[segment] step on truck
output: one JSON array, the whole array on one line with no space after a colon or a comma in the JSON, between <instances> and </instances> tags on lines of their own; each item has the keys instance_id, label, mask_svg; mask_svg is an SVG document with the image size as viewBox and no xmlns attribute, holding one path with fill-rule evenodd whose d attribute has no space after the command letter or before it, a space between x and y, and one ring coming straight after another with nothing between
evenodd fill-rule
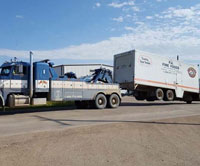
<instances>
[{"instance_id":1,"label":"step on truck","mask_svg":"<svg viewBox=\"0 0 200 166\"><path fill-rule=\"evenodd\" d=\"M1 69L0 76L0 103L3 108L7 105L7 106L11 107L27 105L34 104L45 104L47 100L50 101L75 101L76 107L87 107L88 105L92 105L99 109L103 109L107 107L114 108L118 107L120 103L121 99L120 89L118 84L112 83L112 77L111 72L105 69L101 69L95 70L94 74L80 79L77 79L73 74L69 73L63 76L58 76L53 67L54 64L48 60L45 60L33 63L33 55L30 51L30 62L25 62L14 60L10 62L5 62L0 68ZM69 77L69 75L73 76L74 77Z\"/></svg>"},{"instance_id":2,"label":"step on truck","mask_svg":"<svg viewBox=\"0 0 200 166\"><path fill-rule=\"evenodd\" d=\"M199 81L198 66L184 63L180 61L177 56L177 60L173 60L169 58L162 56L155 55L141 51L137 50L133 50L131 51L122 53L114 56L114 82L119 83L121 88L127 90L133 94L137 100L145 100L150 101L161 100L168 101L179 100L187 102L189 105L193 101L199 101Z\"/></svg>"}]
</instances>

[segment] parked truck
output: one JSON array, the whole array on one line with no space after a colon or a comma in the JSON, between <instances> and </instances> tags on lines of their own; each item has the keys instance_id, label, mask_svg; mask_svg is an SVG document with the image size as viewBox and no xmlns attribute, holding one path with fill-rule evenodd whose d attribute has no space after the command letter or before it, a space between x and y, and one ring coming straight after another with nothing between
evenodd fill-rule
<instances>
[{"instance_id":1,"label":"parked truck","mask_svg":"<svg viewBox=\"0 0 200 166\"><path fill-rule=\"evenodd\" d=\"M178 60L173 60L169 58L162 56L155 55L141 51L137 50L133 50L131 51L122 53L114 56L114 82L119 83L121 88L133 93L133 97L134 95L137 100L145 100L149 101L160 100L170 101L177 100L181 100L187 102L188 104L194 101L199 100L199 81L198 66L184 63Z\"/></svg>"},{"instance_id":2,"label":"parked truck","mask_svg":"<svg viewBox=\"0 0 200 166\"><path fill-rule=\"evenodd\" d=\"M119 106L121 100L121 96L119 86L120 85L112 83L112 77L107 70L101 69L98 70L85 81L84 79L77 79L75 76L71 77L72 74L66 74L65 76L59 77L55 71L53 67L53 63L48 60L45 60L33 63L33 55L34 54L30 53L30 63L15 60L10 62L6 62L0 67L1 71L0 76L0 103L2 107L7 106L13 107L21 105L40 104L45 104L47 100L52 101L74 101L78 107L85 106L89 104L93 104L96 108L101 109L108 107L115 108Z\"/></svg>"}]
</instances>

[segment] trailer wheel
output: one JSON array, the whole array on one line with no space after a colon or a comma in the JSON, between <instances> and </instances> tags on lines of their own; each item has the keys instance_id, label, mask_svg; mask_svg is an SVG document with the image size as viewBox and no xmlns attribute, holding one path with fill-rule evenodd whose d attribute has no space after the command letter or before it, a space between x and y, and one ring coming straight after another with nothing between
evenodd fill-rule
<instances>
[{"instance_id":1,"label":"trailer wheel","mask_svg":"<svg viewBox=\"0 0 200 166\"><path fill-rule=\"evenodd\" d=\"M193 98L190 94L186 95L184 98L186 103L188 104L192 104Z\"/></svg>"},{"instance_id":2,"label":"trailer wheel","mask_svg":"<svg viewBox=\"0 0 200 166\"><path fill-rule=\"evenodd\" d=\"M175 96L173 91L171 90L167 90L166 93L166 100L169 101L173 101Z\"/></svg>"},{"instance_id":3,"label":"trailer wheel","mask_svg":"<svg viewBox=\"0 0 200 166\"><path fill-rule=\"evenodd\" d=\"M105 108L107 104L107 100L105 95L103 94L98 94L96 97L95 101L95 105L97 109L104 109Z\"/></svg>"},{"instance_id":4,"label":"trailer wheel","mask_svg":"<svg viewBox=\"0 0 200 166\"><path fill-rule=\"evenodd\" d=\"M108 103L108 107L111 108L117 108L120 104L120 99L118 95L116 94L112 94L109 98Z\"/></svg>"},{"instance_id":5,"label":"trailer wheel","mask_svg":"<svg viewBox=\"0 0 200 166\"><path fill-rule=\"evenodd\" d=\"M156 99L159 100L163 100L164 98L164 93L162 89L158 88L157 90L156 88Z\"/></svg>"}]
</instances>

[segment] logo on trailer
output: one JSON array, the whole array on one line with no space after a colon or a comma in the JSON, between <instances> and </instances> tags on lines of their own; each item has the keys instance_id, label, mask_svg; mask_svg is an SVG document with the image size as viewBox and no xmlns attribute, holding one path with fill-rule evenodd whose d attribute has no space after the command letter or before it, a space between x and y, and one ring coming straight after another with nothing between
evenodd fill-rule
<instances>
[{"instance_id":1,"label":"logo on trailer","mask_svg":"<svg viewBox=\"0 0 200 166\"><path fill-rule=\"evenodd\" d=\"M151 58L150 58L146 56L140 56L139 60L141 64L146 65L151 65L152 63L152 62Z\"/></svg>"},{"instance_id":2,"label":"logo on trailer","mask_svg":"<svg viewBox=\"0 0 200 166\"><path fill-rule=\"evenodd\" d=\"M194 68L190 67L188 70L188 73L191 78L194 78L196 76L197 72Z\"/></svg>"}]
</instances>

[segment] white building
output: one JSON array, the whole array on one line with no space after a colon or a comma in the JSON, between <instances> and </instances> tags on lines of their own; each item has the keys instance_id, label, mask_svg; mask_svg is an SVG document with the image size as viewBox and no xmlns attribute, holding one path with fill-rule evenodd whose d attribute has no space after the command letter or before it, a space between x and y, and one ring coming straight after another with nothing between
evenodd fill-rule
<instances>
[{"instance_id":1,"label":"white building","mask_svg":"<svg viewBox=\"0 0 200 166\"><path fill-rule=\"evenodd\" d=\"M93 73L92 70L101 68L105 68L111 70L113 73L113 66L102 64L69 64L67 65L59 65L54 67L55 70L59 76L63 76L66 73L70 72L74 72L78 78L82 76L92 75L91 74Z\"/></svg>"}]
</instances>

